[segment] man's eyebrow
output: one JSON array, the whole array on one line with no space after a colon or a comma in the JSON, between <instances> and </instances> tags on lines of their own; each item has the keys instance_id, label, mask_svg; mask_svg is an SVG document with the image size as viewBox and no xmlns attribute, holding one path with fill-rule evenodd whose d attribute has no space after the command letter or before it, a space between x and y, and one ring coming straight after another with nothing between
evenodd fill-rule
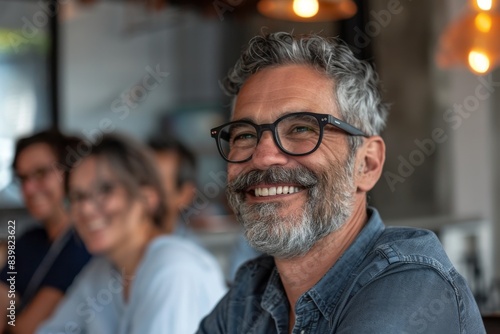
<instances>
[{"instance_id":1,"label":"man's eyebrow","mask_svg":"<svg viewBox=\"0 0 500 334\"><path fill-rule=\"evenodd\" d=\"M306 112L317 113L308 108L301 108L299 109L286 111L278 115L277 116L275 120L273 122L282 117L290 114ZM257 124L251 117L245 117L243 118L235 120L232 120L233 122L238 121L247 121Z\"/></svg>"},{"instance_id":2,"label":"man's eyebrow","mask_svg":"<svg viewBox=\"0 0 500 334\"><path fill-rule=\"evenodd\" d=\"M254 123L256 122L251 118L249 117L243 117L245 118L237 119L233 119L232 122L244 121L248 121Z\"/></svg>"}]
</instances>

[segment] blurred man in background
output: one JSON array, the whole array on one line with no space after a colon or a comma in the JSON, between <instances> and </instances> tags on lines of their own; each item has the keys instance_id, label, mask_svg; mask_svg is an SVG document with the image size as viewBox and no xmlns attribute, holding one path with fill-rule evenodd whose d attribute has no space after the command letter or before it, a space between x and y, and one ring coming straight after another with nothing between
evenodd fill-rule
<instances>
[{"instance_id":1,"label":"blurred man in background","mask_svg":"<svg viewBox=\"0 0 500 334\"><path fill-rule=\"evenodd\" d=\"M164 224L164 228L166 232L189 238L196 240L193 233L190 231L188 226L189 222L181 220L181 213L189 207L194 199L196 194L196 158L190 150L178 140L172 137L165 135L159 135L149 140L149 147L153 150L157 168L158 168L166 194L166 203L168 210L168 215Z\"/></svg>"},{"instance_id":2,"label":"blurred man in background","mask_svg":"<svg viewBox=\"0 0 500 334\"><path fill-rule=\"evenodd\" d=\"M14 264L11 268L8 262L0 274L0 332L7 329L9 333L32 333L40 323L51 315L75 277L89 260L90 256L72 226L65 205L64 176L71 161L69 154L72 144L77 142L77 138L69 138L56 131L45 131L17 140L13 168L19 181L25 205L30 214L39 224L15 240ZM9 325L8 308L13 303L9 291L11 286L15 286L16 303L15 321ZM15 271L15 275L8 274Z\"/></svg>"}]
</instances>

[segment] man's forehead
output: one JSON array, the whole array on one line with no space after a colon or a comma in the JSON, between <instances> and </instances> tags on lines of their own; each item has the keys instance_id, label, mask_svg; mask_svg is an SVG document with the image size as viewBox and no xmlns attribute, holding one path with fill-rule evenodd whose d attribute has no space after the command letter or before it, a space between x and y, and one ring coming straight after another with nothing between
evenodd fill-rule
<instances>
[{"instance_id":1,"label":"man's forehead","mask_svg":"<svg viewBox=\"0 0 500 334\"><path fill-rule=\"evenodd\" d=\"M333 84L332 79L328 77L325 73L309 65L301 64L284 64L286 65L270 66L262 69L253 74L246 80L241 89L242 91L250 83L257 81L268 91L272 91L274 87L272 86L288 86L305 87L304 82L308 82L307 88L312 88L316 85L322 85L326 83Z\"/></svg>"},{"instance_id":2,"label":"man's forehead","mask_svg":"<svg viewBox=\"0 0 500 334\"><path fill-rule=\"evenodd\" d=\"M298 112L305 112L326 113L338 116L336 112L337 108L334 97L334 86L333 81L310 66L302 65L288 65L278 67L266 68L253 75L246 81L235 100L233 118L235 120L246 118L250 119L255 118L268 120L277 118L285 113Z\"/></svg>"},{"instance_id":3,"label":"man's forehead","mask_svg":"<svg viewBox=\"0 0 500 334\"><path fill-rule=\"evenodd\" d=\"M54 163L56 159L56 156L53 150L48 144L44 143L35 143L24 148L19 154L18 160L16 168L18 169L23 168L31 168L35 165L42 165L47 164Z\"/></svg>"}]
</instances>

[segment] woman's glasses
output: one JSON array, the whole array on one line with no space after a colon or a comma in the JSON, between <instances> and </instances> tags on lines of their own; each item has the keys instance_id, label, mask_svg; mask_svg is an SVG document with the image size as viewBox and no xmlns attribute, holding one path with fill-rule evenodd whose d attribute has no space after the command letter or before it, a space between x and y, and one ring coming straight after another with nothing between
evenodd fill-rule
<instances>
[{"instance_id":1,"label":"woman's glasses","mask_svg":"<svg viewBox=\"0 0 500 334\"><path fill-rule=\"evenodd\" d=\"M94 204L98 205L102 205L113 193L118 186L118 182L108 181L103 181L92 187L90 191L74 190L70 190L68 194L69 204L70 202L71 207L78 207L82 205L85 201L91 200Z\"/></svg>"}]
</instances>

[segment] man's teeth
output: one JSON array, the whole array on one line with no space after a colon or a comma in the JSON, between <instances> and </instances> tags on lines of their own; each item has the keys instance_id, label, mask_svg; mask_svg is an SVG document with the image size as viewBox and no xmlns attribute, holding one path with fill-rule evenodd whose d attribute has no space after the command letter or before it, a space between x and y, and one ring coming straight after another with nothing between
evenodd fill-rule
<instances>
[{"instance_id":1,"label":"man's teeth","mask_svg":"<svg viewBox=\"0 0 500 334\"><path fill-rule=\"evenodd\" d=\"M106 225L106 223L102 220L97 220L99 221L94 221L87 224L87 228L91 231L93 231L101 229L105 227Z\"/></svg>"},{"instance_id":2,"label":"man's teeth","mask_svg":"<svg viewBox=\"0 0 500 334\"><path fill-rule=\"evenodd\" d=\"M43 202L46 198L46 196L37 194L36 195L32 195L29 199L31 203L35 203L36 204Z\"/></svg>"},{"instance_id":3,"label":"man's teeth","mask_svg":"<svg viewBox=\"0 0 500 334\"><path fill-rule=\"evenodd\" d=\"M289 186L277 186L279 187L259 188L255 188L255 196L259 197L260 196L271 196L285 194L291 194L299 191L299 187Z\"/></svg>"}]
</instances>

